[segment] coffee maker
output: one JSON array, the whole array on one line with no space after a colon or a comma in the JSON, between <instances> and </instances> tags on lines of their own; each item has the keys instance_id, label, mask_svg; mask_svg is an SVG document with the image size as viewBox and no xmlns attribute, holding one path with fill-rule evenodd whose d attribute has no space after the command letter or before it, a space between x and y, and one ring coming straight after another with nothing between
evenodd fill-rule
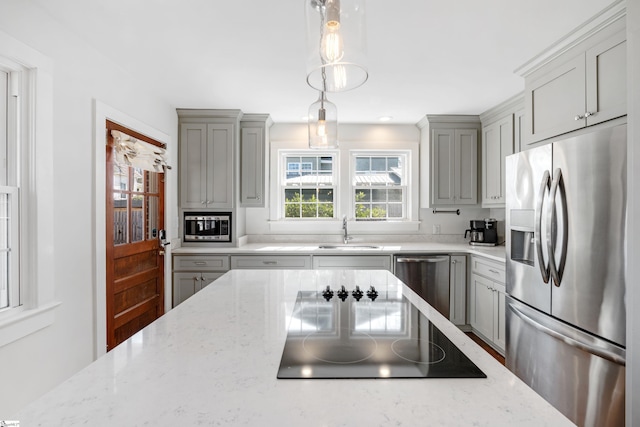
<instances>
[{"instance_id":1,"label":"coffee maker","mask_svg":"<svg viewBox=\"0 0 640 427\"><path fill-rule=\"evenodd\" d=\"M465 239L469 233L471 239L469 243L470 245L479 246L494 246L498 245L497 224L497 220L492 218L488 218L481 220L470 220L470 229L465 230Z\"/></svg>"}]
</instances>

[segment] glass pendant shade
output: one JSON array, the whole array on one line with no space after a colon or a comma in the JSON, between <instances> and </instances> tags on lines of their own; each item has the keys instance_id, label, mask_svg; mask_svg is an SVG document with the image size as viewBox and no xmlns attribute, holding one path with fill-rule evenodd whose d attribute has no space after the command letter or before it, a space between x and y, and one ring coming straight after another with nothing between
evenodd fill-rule
<instances>
[{"instance_id":1,"label":"glass pendant shade","mask_svg":"<svg viewBox=\"0 0 640 427\"><path fill-rule=\"evenodd\" d=\"M325 94L321 92L319 99L309 107L308 121L309 143L309 147L315 149L338 148L337 131L337 109L335 105L327 100Z\"/></svg>"},{"instance_id":2,"label":"glass pendant shade","mask_svg":"<svg viewBox=\"0 0 640 427\"><path fill-rule=\"evenodd\" d=\"M338 92L350 90L360 86L368 79L368 73L366 64L365 0L305 0L307 35L307 81L310 86L322 92Z\"/></svg>"}]
</instances>

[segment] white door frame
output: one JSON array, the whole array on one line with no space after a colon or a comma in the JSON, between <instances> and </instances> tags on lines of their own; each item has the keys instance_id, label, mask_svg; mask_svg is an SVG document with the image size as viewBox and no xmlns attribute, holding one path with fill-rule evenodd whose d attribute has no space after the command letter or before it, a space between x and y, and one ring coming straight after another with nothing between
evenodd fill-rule
<instances>
[{"instance_id":1,"label":"white door frame","mask_svg":"<svg viewBox=\"0 0 640 427\"><path fill-rule=\"evenodd\" d=\"M126 114L97 100L94 100L94 121L93 125L94 135L95 160L94 169L95 173L94 180L94 196L93 229L95 248L93 263L95 276L94 301L94 360L106 353L106 249L105 230L106 224L105 211L106 207L105 180L106 172L105 168L106 158L106 136L105 127L107 119L168 145L170 141L170 136ZM167 288L172 282L165 279L165 308L168 293ZM167 261L168 257L165 257L165 268Z\"/></svg>"}]
</instances>

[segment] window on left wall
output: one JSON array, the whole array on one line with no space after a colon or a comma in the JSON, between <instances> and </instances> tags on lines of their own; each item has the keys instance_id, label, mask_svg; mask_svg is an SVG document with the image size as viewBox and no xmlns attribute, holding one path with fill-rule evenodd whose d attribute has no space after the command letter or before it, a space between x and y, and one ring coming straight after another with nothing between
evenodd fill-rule
<instances>
[{"instance_id":1,"label":"window on left wall","mask_svg":"<svg viewBox=\"0 0 640 427\"><path fill-rule=\"evenodd\" d=\"M18 125L18 97L20 73L5 66L0 68L0 312L20 306L19 265L20 244L19 239L19 198L20 190L18 185L17 172L18 159L17 155Z\"/></svg>"},{"instance_id":2,"label":"window on left wall","mask_svg":"<svg viewBox=\"0 0 640 427\"><path fill-rule=\"evenodd\" d=\"M0 347L28 335L53 323L54 319L53 309L60 304L54 300L54 264L51 252L54 239L52 209L54 197L52 170L53 146L52 140L53 126L53 93L52 64L50 59L6 34L0 31Z\"/></svg>"}]
</instances>

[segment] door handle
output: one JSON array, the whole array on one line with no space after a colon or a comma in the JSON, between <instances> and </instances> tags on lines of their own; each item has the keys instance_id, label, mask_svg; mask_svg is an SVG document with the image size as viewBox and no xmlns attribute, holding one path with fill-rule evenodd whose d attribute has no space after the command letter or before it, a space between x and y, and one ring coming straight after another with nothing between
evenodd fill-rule
<instances>
[{"instance_id":1,"label":"door handle","mask_svg":"<svg viewBox=\"0 0 640 427\"><path fill-rule=\"evenodd\" d=\"M549 263L550 273L553 279L553 282L556 287L560 287L566 261L568 225L566 201L564 195L564 188L561 168L557 168L554 172L554 175L549 195L550 207L548 214L547 245L549 256ZM560 252L560 260L557 266L555 259L555 246L557 235L557 216L555 215L556 207L555 199L559 189L560 189L562 216L562 238Z\"/></svg>"},{"instance_id":2,"label":"door handle","mask_svg":"<svg viewBox=\"0 0 640 427\"><path fill-rule=\"evenodd\" d=\"M542 231L542 214L545 192L550 186L550 174L548 170L545 170L540 186L535 211L535 220L534 239L537 257L543 281L545 283L549 283L549 264L545 265L544 256L542 249L541 235Z\"/></svg>"}]
</instances>

